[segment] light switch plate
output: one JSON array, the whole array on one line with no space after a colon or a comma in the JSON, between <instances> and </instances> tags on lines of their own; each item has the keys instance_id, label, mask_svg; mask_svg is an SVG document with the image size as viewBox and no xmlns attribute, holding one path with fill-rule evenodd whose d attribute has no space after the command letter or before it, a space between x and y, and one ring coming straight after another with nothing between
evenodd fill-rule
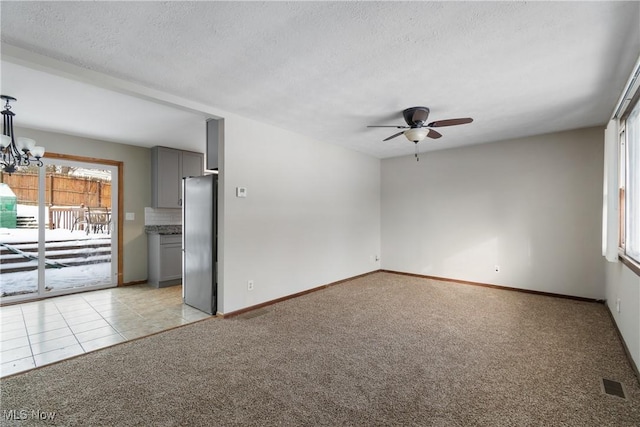
<instances>
[{"instance_id":1,"label":"light switch plate","mask_svg":"<svg viewBox=\"0 0 640 427\"><path fill-rule=\"evenodd\" d=\"M236 190L236 196L240 198L246 198L247 196L247 188L245 187L237 187Z\"/></svg>"},{"instance_id":2,"label":"light switch plate","mask_svg":"<svg viewBox=\"0 0 640 427\"><path fill-rule=\"evenodd\" d=\"M130 221L134 221L135 219L135 213L133 212L126 212L125 215L125 220Z\"/></svg>"}]
</instances>

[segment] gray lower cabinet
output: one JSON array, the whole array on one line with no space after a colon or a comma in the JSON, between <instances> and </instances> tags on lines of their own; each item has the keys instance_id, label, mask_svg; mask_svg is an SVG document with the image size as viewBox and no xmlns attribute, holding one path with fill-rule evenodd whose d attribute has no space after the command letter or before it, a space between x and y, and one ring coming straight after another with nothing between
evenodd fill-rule
<instances>
[{"instance_id":1,"label":"gray lower cabinet","mask_svg":"<svg viewBox=\"0 0 640 427\"><path fill-rule=\"evenodd\" d=\"M182 280L182 235L172 235L148 234L148 283L153 286L158 288L181 284Z\"/></svg>"}]
</instances>

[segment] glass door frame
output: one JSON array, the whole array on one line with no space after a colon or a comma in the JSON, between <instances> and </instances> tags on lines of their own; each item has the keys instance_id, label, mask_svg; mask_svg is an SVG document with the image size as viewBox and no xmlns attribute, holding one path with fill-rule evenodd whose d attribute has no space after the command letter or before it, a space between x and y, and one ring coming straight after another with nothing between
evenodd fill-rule
<instances>
[{"instance_id":1,"label":"glass door frame","mask_svg":"<svg viewBox=\"0 0 640 427\"><path fill-rule=\"evenodd\" d=\"M45 224L47 220L45 216L46 174L46 167L40 168L38 179L38 213L39 217L38 228L38 288L36 293L15 295L1 298L1 305L23 302L88 291L115 287L123 284L122 227L123 197L123 162L110 160L51 153L47 153L42 159L45 165L56 164L78 166L84 166L90 168L97 168L104 167L112 170L111 223L111 283L75 288L45 291Z\"/></svg>"}]
</instances>

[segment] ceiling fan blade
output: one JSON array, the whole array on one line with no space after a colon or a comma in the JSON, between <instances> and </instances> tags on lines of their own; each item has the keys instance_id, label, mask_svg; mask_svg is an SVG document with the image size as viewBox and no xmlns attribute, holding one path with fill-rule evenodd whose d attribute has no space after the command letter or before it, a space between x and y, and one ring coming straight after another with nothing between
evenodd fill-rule
<instances>
[{"instance_id":1,"label":"ceiling fan blade","mask_svg":"<svg viewBox=\"0 0 640 427\"><path fill-rule=\"evenodd\" d=\"M387 141L403 134L404 134L404 131L400 132L399 132L391 136L384 139L383 141Z\"/></svg>"},{"instance_id":2,"label":"ceiling fan blade","mask_svg":"<svg viewBox=\"0 0 640 427\"><path fill-rule=\"evenodd\" d=\"M366 127L371 128L393 128L404 129L409 128L409 126L397 125L371 125Z\"/></svg>"},{"instance_id":3,"label":"ceiling fan blade","mask_svg":"<svg viewBox=\"0 0 640 427\"><path fill-rule=\"evenodd\" d=\"M451 119L436 121L432 122L427 125L427 127L438 127L449 126L465 124L473 122L473 118L457 118L455 119Z\"/></svg>"},{"instance_id":4,"label":"ceiling fan blade","mask_svg":"<svg viewBox=\"0 0 640 427\"><path fill-rule=\"evenodd\" d=\"M415 123L420 122L424 123L426 121L428 117L429 111L426 109L417 108L414 112L412 118L412 122Z\"/></svg>"},{"instance_id":5,"label":"ceiling fan blade","mask_svg":"<svg viewBox=\"0 0 640 427\"><path fill-rule=\"evenodd\" d=\"M438 138L442 137L442 134L432 129L429 129L429 134L428 132L427 137L434 139L438 139Z\"/></svg>"}]
</instances>

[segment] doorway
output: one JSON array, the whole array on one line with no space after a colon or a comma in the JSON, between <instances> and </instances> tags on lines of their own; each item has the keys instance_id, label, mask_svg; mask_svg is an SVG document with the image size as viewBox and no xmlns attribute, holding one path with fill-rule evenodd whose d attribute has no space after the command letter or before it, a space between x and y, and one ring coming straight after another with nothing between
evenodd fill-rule
<instances>
[{"instance_id":1,"label":"doorway","mask_svg":"<svg viewBox=\"0 0 640 427\"><path fill-rule=\"evenodd\" d=\"M118 286L118 201L120 165L73 159L62 156L48 156L42 160L46 166L22 168L11 175L3 174L1 179L3 211L0 227L0 259L2 266L0 273L0 294L4 303L62 295L76 292Z\"/></svg>"}]
</instances>

